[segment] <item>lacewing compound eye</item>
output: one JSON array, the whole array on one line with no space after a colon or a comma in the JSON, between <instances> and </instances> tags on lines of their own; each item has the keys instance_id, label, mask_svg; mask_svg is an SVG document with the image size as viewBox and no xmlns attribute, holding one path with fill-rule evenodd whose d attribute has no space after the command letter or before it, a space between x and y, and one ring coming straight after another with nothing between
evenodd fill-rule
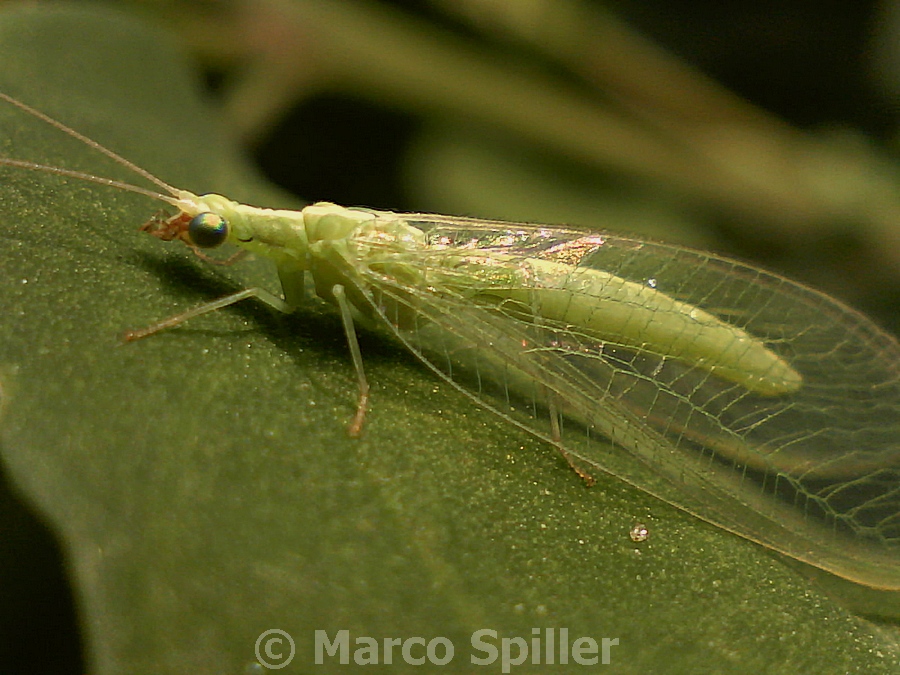
<instances>
[{"instance_id":1,"label":"lacewing compound eye","mask_svg":"<svg viewBox=\"0 0 900 675\"><path fill-rule=\"evenodd\" d=\"M199 248L214 248L219 246L227 240L228 227L224 218L216 213L206 212L194 216L189 223L187 231L191 241Z\"/></svg>"}]
</instances>

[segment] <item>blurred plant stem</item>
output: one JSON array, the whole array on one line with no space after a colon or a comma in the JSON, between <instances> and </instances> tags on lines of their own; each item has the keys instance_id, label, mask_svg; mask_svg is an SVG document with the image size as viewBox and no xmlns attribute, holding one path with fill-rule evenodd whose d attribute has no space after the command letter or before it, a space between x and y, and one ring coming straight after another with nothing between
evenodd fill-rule
<instances>
[{"instance_id":1,"label":"blurred plant stem","mask_svg":"<svg viewBox=\"0 0 900 675\"><path fill-rule=\"evenodd\" d=\"M227 37L200 43L208 58L238 66L227 85L226 112L238 136L252 144L298 100L323 91L342 91L432 117L468 120L522 139L537 148L680 195L681 199L699 208L711 209L756 230L751 235L799 244L818 233L855 228L874 265L900 276L900 181L895 167L859 137L850 133L835 137L802 132L737 97L638 34L595 4L577 0L510 2L499 0L433 1L442 8L472 21L487 33L505 35L547 55L596 88L596 95L533 65L513 61L472 40L464 39L387 5L359 0L242 0L217 16L215 32L194 13L181 13L182 30L191 35L212 34Z\"/></svg>"}]
</instances>

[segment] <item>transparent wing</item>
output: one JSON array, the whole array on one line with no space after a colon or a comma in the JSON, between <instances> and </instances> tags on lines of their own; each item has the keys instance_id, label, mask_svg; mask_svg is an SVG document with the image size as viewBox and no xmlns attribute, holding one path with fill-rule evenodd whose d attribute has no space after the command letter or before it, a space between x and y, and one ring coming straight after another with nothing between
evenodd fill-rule
<instances>
[{"instance_id":1,"label":"transparent wing","mask_svg":"<svg viewBox=\"0 0 900 675\"><path fill-rule=\"evenodd\" d=\"M409 223L426 231L427 245L419 251L386 248L353 263L358 305L362 304L429 367L483 405L583 461L721 527L790 556L870 587L900 589L900 349L896 340L861 315L826 296L782 278L733 261L677 247L643 242L616 236L430 216L408 216ZM802 385L792 393L764 396L683 358L675 358L659 349L585 331L583 326L547 317L545 289L527 273L537 259L565 263L573 276L586 267L652 287L746 332L802 375ZM567 303L594 301L598 289L572 285L562 296ZM522 291L529 302L497 300L498 276L505 292ZM479 270L498 268L499 274L472 274L474 260Z\"/></svg>"}]
</instances>

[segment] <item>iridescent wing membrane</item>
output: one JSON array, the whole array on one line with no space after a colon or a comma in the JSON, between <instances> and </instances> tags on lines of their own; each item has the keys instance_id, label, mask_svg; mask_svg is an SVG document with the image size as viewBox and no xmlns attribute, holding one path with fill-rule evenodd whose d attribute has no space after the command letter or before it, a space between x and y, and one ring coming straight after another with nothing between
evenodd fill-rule
<instances>
[{"instance_id":1,"label":"iridescent wing membrane","mask_svg":"<svg viewBox=\"0 0 900 675\"><path fill-rule=\"evenodd\" d=\"M827 296L762 270L704 253L611 235L419 214L404 217L426 233L427 244L419 248L382 246L354 261L358 297L421 361L481 404L591 466L618 477L709 522L792 557L871 587L900 589L900 349L896 340L859 314ZM705 340L692 318L709 314L733 331L740 350L764 348L771 355L773 377L783 379L784 363L792 378L783 387L754 386L719 367L729 344ZM641 329L621 340L623 304L611 309L604 287L628 282L650 290L624 300L624 311L670 335L641 342ZM560 309L560 304L593 306L596 317ZM673 319L672 300L685 304L688 321ZM599 272L598 283L584 283L585 270ZM704 343L691 353L682 344L693 341ZM550 262L555 276L540 275Z\"/></svg>"}]
</instances>

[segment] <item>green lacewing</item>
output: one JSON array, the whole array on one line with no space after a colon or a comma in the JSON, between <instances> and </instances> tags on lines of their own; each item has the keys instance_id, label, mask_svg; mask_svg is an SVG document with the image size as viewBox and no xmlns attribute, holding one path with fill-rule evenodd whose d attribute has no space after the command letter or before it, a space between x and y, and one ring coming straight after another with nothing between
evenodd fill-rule
<instances>
[{"instance_id":1,"label":"green lacewing","mask_svg":"<svg viewBox=\"0 0 900 675\"><path fill-rule=\"evenodd\" d=\"M126 336L135 340L252 296L285 313L302 304L308 275L318 296L338 306L359 381L360 396L350 432L360 432L369 395L354 325L361 320L389 333L430 370L487 409L558 448L581 475L604 471L722 528L798 560L871 588L900 590L900 351L897 340L864 316L822 293L752 266L707 253L603 232L428 214L397 213L319 203L294 211L256 208L213 194L199 195L173 187L74 130L1 92L0 98L101 152L156 186L151 189L59 167L0 157L0 165L52 173L142 194L173 207L176 213L151 219L142 229L164 241L180 240L198 254L227 242L275 263L284 298L258 288L245 289Z\"/></svg>"}]
</instances>

